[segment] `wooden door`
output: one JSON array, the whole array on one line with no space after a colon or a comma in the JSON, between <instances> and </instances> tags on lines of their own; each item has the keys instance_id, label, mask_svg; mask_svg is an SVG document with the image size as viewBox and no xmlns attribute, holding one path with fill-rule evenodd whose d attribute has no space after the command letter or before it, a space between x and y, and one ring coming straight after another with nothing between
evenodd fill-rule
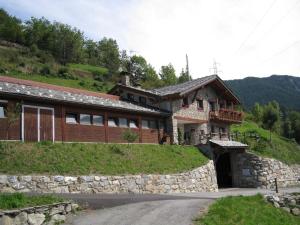
<instances>
[{"instance_id":1,"label":"wooden door","mask_svg":"<svg viewBox=\"0 0 300 225\"><path fill-rule=\"evenodd\" d=\"M24 135L24 141L38 141L38 109L36 108L24 107L24 125L23 129Z\"/></svg>"},{"instance_id":2,"label":"wooden door","mask_svg":"<svg viewBox=\"0 0 300 225\"><path fill-rule=\"evenodd\" d=\"M41 107L39 114L40 112L40 141L52 141L53 139L53 125L52 121L53 119L52 110L46 109L42 109Z\"/></svg>"}]
</instances>

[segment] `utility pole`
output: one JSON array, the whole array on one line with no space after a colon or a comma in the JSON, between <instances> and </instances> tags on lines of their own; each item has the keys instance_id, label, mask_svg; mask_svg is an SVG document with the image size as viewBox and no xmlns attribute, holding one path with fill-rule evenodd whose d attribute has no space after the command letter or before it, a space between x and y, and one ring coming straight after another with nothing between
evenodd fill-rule
<instances>
[{"instance_id":1,"label":"utility pole","mask_svg":"<svg viewBox=\"0 0 300 225\"><path fill-rule=\"evenodd\" d=\"M186 53L186 72L189 78L190 81L191 79L189 71L189 67L188 56Z\"/></svg>"}]
</instances>

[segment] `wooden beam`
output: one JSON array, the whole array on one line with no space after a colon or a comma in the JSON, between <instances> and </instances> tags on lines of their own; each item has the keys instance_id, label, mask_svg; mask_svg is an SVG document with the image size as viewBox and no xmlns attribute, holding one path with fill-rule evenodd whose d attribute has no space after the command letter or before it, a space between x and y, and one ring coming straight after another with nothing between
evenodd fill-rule
<instances>
[{"instance_id":1,"label":"wooden beam","mask_svg":"<svg viewBox=\"0 0 300 225\"><path fill-rule=\"evenodd\" d=\"M108 129L108 115L106 111L104 114L104 121L105 135L105 142L108 143L108 134L109 136Z\"/></svg>"}]
</instances>

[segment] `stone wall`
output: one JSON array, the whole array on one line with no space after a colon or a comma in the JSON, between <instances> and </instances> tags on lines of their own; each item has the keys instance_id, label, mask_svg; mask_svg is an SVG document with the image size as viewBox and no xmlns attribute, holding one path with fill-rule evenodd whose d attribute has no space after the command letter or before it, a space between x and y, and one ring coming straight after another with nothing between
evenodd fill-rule
<instances>
[{"instance_id":1,"label":"stone wall","mask_svg":"<svg viewBox=\"0 0 300 225\"><path fill-rule=\"evenodd\" d=\"M232 155L231 159L232 163L233 178L234 186L241 187L247 187L270 188L274 188L275 184L274 179L277 178L279 187L285 187L289 186L300 185L299 181L296 180L300 178L300 165L289 166L275 159L267 158L260 157L251 153L237 153Z\"/></svg>"},{"instance_id":2,"label":"stone wall","mask_svg":"<svg viewBox=\"0 0 300 225\"><path fill-rule=\"evenodd\" d=\"M72 211L76 211L79 206L70 202L63 202L54 204L30 207L20 209L8 210L4 210L0 211L0 225L51 225L60 224L65 221L66 215Z\"/></svg>"},{"instance_id":3,"label":"stone wall","mask_svg":"<svg viewBox=\"0 0 300 225\"><path fill-rule=\"evenodd\" d=\"M116 176L33 176L16 176L0 175L0 192L28 192L30 191L44 193L179 193L211 191L217 191L217 186L216 175L213 161L209 161L208 164L188 172L184 173L168 175L138 175Z\"/></svg>"},{"instance_id":4,"label":"stone wall","mask_svg":"<svg viewBox=\"0 0 300 225\"><path fill-rule=\"evenodd\" d=\"M277 208L281 208L286 211L296 216L300 216L300 194L298 193L290 193L292 194L284 193L278 193L280 194L264 195L264 197L265 199L272 204Z\"/></svg>"}]
</instances>

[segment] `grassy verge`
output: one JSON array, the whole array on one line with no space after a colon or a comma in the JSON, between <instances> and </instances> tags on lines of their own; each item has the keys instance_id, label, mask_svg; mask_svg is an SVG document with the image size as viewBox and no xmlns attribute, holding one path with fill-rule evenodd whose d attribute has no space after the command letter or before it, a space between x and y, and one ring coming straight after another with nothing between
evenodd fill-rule
<instances>
[{"instance_id":1,"label":"grassy verge","mask_svg":"<svg viewBox=\"0 0 300 225\"><path fill-rule=\"evenodd\" d=\"M241 196L235 197L227 197L217 200L214 204L210 206L208 213L201 218L197 218L195 221L195 225L261 225L296 225L300 224L300 218L292 215L281 209L276 208L270 204L266 202L260 194L255 196L251 196L245 197Z\"/></svg>"},{"instance_id":2,"label":"grassy verge","mask_svg":"<svg viewBox=\"0 0 300 225\"><path fill-rule=\"evenodd\" d=\"M256 154L277 159L288 164L300 164L300 146L294 141L287 139L276 134L272 133L270 142L270 135L269 131L259 127L255 122L246 121L239 125L234 125L230 128L232 132L249 133L254 133L258 134L260 138L258 141L253 138L246 136L246 140L244 137L240 137L241 141L246 143L250 146L249 149Z\"/></svg>"},{"instance_id":3,"label":"grassy verge","mask_svg":"<svg viewBox=\"0 0 300 225\"><path fill-rule=\"evenodd\" d=\"M9 142L0 142L0 173L17 174L68 174L72 175L91 174L95 174L112 175L149 173L162 174L184 172L203 165L207 163L208 159L194 147L186 147L171 145L142 145L136 144L132 145L110 144L94 144L72 143L31 143Z\"/></svg>"},{"instance_id":4,"label":"grassy verge","mask_svg":"<svg viewBox=\"0 0 300 225\"><path fill-rule=\"evenodd\" d=\"M68 65L70 68L79 70L92 73L95 74L104 75L108 73L108 69L102 67L89 65L87 64L68 64Z\"/></svg>"},{"instance_id":5,"label":"grassy verge","mask_svg":"<svg viewBox=\"0 0 300 225\"><path fill-rule=\"evenodd\" d=\"M0 209L4 210L20 208L36 206L41 205L51 204L61 202L63 201L63 199L50 195L31 196L27 196L21 193L7 194L2 193L1 195L0 193Z\"/></svg>"}]
</instances>

